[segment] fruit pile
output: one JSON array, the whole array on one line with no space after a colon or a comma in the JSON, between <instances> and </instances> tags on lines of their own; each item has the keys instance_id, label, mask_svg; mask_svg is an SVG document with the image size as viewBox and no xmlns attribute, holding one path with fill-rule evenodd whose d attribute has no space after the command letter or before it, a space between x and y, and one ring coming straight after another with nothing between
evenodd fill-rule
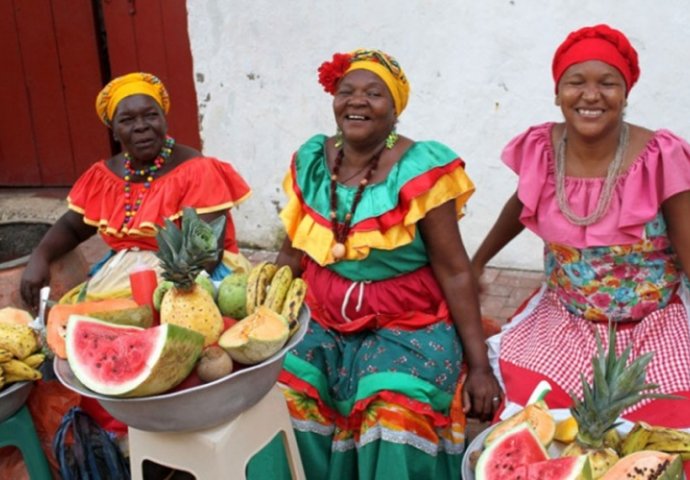
<instances>
[{"instance_id":1,"label":"fruit pile","mask_svg":"<svg viewBox=\"0 0 690 480\"><path fill-rule=\"evenodd\" d=\"M219 239L224 229L224 216L206 224L193 210L185 209L181 229L169 220L157 235L159 249L158 254L165 281L159 284L150 300L160 317L160 325L152 326L153 314L149 307L138 305L129 299L109 300L55 306L48 312L48 343L58 357L66 358L76 377L87 387L97 393L121 397L149 396L167 392L179 385L194 386L201 382L211 382L226 376L243 365L253 365L265 361L280 350L299 326L298 315L306 294L306 285L300 278L293 278L291 268L264 261L247 273L233 272L222 281L217 290L205 274L204 266L219 257Z\"/></svg>"},{"instance_id":2,"label":"fruit pile","mask_svg":"<svg viewBox=\"0 0 690 480\"><path fill-rule=\"evenodd\" d=\"M690 460L690 433L680 430L652 426L639 421L625 436L617 429L621 412L645 398L668 398L663 395L650 393L656 386L645 383L645 371L652 355L639 356L629 364L630 346L619 357L615 353L615 334L610 332L607 352L597 336L598 352L593 359L593 381L591 385L583 380L584 395L582 399L574 397L570 416L556 423L543 399L531 399L527 406L512 416L494 426L485 438L482 450L470 453L470 464L474 466L475 480L584 479L598 480L647 479L682 480L683 476L683 460Z\"/></svg>"},{"instance_id":3,"label":"fruit pile","mask_svg":"<svg viewBox=\"0 0 690 480\"><path fill-rule=\"evenodd\" d=\"M38 380L43 377L38 369L45 359L45 355L41 351L41 344L37 334L29 325L32 319L29 313L12 307L6 307L0 310L0 390L10 384L17 382Z\"/></svg>"}]
</instances>

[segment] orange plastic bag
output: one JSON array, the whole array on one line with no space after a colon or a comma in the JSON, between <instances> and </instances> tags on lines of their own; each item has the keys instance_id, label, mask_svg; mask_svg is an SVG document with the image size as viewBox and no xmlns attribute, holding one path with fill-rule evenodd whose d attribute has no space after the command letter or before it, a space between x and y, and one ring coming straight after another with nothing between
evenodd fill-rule
<instances>
[{"instance_id":1,"label":"orange plastic bag","mask_svg":"<svg viewBox=\"0 0 690 480\"><path fill-rule=\"evenodd\" d=\"M58 469L58 464L52 452L52 440L63 416L73 407L80 404L81 396L65 387L57 380L44 381L36 381L27 401L27 405L31 414L41 445L50 465L53 477L59 480ZM15 447L5 447L0 449L0 478L23 480L29 478L21 453Z\"/></svg>"}]
</instances>

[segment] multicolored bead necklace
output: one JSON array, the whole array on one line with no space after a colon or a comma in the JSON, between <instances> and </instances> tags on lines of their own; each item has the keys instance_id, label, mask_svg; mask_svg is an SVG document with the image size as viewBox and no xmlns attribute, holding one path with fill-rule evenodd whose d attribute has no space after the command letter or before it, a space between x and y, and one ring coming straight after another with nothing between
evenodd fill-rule
<instances>
[{"instance_id":1,"label":"multicolored bead necklace","mask_svg":"<svg viewBox=\"0 0 690 480\"><path fill-rule=\"evenodd\" d=\"M330 251L336 260L340 260L345 256L346 252L345 242L351 227L351 222L355 211L361 199L364 190L370 181L377 168L379 160L384 149L383 147L367 161L368 169L364 177L360 181L354 196L350 211L346 214L342 223L338 222L337 217L337 206L338 202L337 193L337 181L340 168L344 159L343 149L339 150L334 163L333 171L330 178L330 210L331 228L336 242Z\"/></svg>"},{"instance_id":2,"label":"multicolored bead necklace","mask_svg":"<svg viewBox=\"0 0 690 480\"><path fill-rule=\"evenodd\" d=\"M132 156L127 152L124 153L125 160L124 165L125 172L124 181L125 213L124 226L129 226L141 206L144 196L150 188L156 174L162 167L169 158L175 144L175 140L171 137L167 136L164 144L159 154L154 161L154 164L146 168L137 170L132 168ZM139 177L145 177L146 179L143 183L143 189L139 190L136 200L132 201L131 181L134 176Z\"/></svg>"}]
</instances>

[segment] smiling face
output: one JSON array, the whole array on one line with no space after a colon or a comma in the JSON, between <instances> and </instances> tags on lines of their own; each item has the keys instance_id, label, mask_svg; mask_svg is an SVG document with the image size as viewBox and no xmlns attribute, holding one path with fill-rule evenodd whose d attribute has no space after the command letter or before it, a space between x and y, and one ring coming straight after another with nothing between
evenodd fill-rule
<instances>
[{"instance_id":1,"label":"smiling face","mask_svg":"<svg viewBox=\"0 0 690 480\"><path fill-rule=\"evenodd\" d=\"M333 108L337 125L342 130L345 141L353 145L373 145L382 143L395 126L396 118L393 99L386 85L380 77L367 70L354 70L346 75L339 83L334 95Z\"/></svg>"},{"instance_id":2,"label":"smiling face","mask_svg":"<svg viewBox=\"0 0 690 480\"><path fill-rule=\"evenodd\" d=\"M147 95L133 95L123 99L118 105L112 120L112 127L115 137L120 143L123 149L139 162L144 163L150 163L158 156L164 144L167 130L167 120L158 103L151 97Z\"/></svg>"},{"instance_id":3,"label":"smiling face","mask_svg":"<svg viewBox=\"0 0 690 480\"><path fill-rule=\"evenodd\" d=\"M623 76L616 68L606 63L596 60L592 60L573 65L566 70L559 81L556 103L561 109L569 129L585 137L596 137L604 135L614 130L621 124L626 103L626 86Z\"/></svg>"}]
</instances>

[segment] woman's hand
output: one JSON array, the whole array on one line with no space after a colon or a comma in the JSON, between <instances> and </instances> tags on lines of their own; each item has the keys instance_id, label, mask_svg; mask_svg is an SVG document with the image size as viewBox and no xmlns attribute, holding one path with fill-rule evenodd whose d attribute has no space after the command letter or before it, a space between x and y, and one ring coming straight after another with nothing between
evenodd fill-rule
<instances>
[{"instance_id":1,"label":"woman's hand","mask_svg":"<svg viewBox=\"0 0 690 480\"><path fill-rule=\"evenodd\" d=\"M35 313L38 309L39 303L40 289L44 286L49 284L50 278L50 266L48 261L41 255L33 255L27 265L22 274L20 285L20 293L25 306L30 309Z\"/></svg>"},{"instance_id":2,"label":"woman's hand","mask_svg":"<svg viewBox=\"0 0 690 480\"><path fill-rule=\"evenodd\" d=\"M36 312L38 308L40 289L49 283L50 277L50 263L75 248L83 241L97 232L96 228L85 223L81 214L69 210L52 225L32 254L20 282L20 293L25 304Z\"/></svg>"},{"instance_id":3,"label":"woman's hand","mask_svg":"<svg viewBox=\"0 0 690 480\"><path fill-rule=\"evenodd\" d=\"M470 417L476 418L482 421L488 421L492 419L501 403L503 398L503 394L497 380L490 369L470 369L465 380L462 393L463 397L463 411Z\"/></svg>"}]
</instances>

